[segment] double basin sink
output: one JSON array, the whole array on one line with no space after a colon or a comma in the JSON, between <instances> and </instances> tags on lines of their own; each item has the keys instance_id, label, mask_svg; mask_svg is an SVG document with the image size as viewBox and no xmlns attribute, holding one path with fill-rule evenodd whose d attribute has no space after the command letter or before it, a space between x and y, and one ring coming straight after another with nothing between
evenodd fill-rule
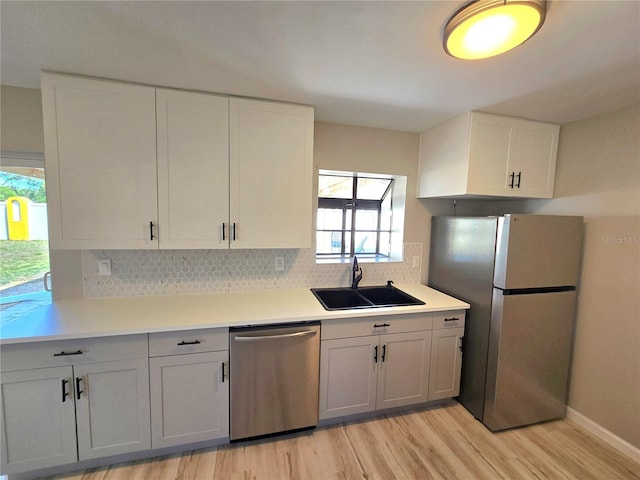
<instances>
[{"instance_id":1,"label":"double basin sink","mask_svg":"<svg viewBox=\"0 0 640 480\"><path fill-rule=\"evenodd\" d=\"M391 285L385 286L377 286L353 288L348 287L338 288L311 288L312 292L326 310L339 310L384 307L419 305L424 305L424 302L414 297Z\"/></svg>"}]
</instances>

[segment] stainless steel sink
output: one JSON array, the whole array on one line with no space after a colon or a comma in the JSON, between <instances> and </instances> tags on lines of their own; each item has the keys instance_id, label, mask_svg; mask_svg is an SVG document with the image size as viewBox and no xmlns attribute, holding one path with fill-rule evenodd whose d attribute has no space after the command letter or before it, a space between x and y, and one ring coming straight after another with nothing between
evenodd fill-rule
<instances>
[{"instance_id":1,"label":"stainless steel sink","mask_svg":"<svg viewBox=\"0 0 640 480\"><path fill-rule=\"evenodd\" d=\"M414 297L391 285L385 286L361 287L354 289L349 287L335 288L312 288L311 291L326 310L339 310L369 308L398 306L421 305L426 303Z\"/></svg>"}]
</instances>

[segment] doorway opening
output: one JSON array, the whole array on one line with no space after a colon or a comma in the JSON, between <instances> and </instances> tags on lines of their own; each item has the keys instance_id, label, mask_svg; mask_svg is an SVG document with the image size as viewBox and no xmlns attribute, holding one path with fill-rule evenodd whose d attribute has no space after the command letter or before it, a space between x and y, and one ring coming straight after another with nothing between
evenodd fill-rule
<instances>
[{"instance_id":1,"label":"doorway opening","mask_svg":"<svg viewBox=\"0 0 640 480\"><path fill-rule=\"evenodd\" d=\"M50 273L46 195L46 189L44 175L44 160L41 154L1 151L0 156L0 326L21 318L34 309L51 303L51 277Z\"/></svg>"}]
</instances>

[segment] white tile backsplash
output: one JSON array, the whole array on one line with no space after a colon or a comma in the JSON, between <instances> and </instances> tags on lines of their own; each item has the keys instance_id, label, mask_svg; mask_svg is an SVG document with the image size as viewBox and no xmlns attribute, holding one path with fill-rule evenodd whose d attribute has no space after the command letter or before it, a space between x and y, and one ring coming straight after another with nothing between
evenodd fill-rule
<instances>
[{"instance_id":1,"label":"white tile backsplash","mask_svg":"<svg viewBox=\"0 0 640 480\"><path fill-rule=\"evenodd\" d=\"M351 280L351 264L316 264L314 249L265 249L261 250L111 250L83 251L83 277L84 293L86 297L107 297L225 292L286 288L348 286ZM413 267L413 257L418 256L422 260L422 243L404 243L404 262L367 263L360 261L363 272L362 286L385 284L388 279L397 282L420 282L420 267ZM112 276L98 276L98 259L107 258L111 260ZM284 271L276 273L274 263L277 256L284 257Z\"/></svg>"}]
</instances>

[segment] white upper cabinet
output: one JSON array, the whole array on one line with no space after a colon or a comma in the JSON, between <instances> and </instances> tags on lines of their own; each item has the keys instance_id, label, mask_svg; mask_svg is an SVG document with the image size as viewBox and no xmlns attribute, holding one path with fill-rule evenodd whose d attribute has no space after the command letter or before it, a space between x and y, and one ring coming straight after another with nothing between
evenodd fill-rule
<instances>
[{"instance_id":1,"label":"white upper cabinet","mask_svg":"<svg viewBox=\"0 0 640 480\"><path fill-rule=\"evenodd\" d=\"M314 114L312 107L173 90L47 73L42 78L47 186L51 247L55 249L180 249L271 248L309 248L312 240L312 169Z\"/></svg>"},{"instance_id":2,"label":"white upper cabinet","mask_svg":"<svg viewBox=\"0 0 640 480\"><path fill-rule=\"evenodd\" d=\"M559 132L559 126L514 118L477 112L469 112L421 134L420 151L419 198L436 197L491 196L537 198L552 198L554 182Z\"/></svg>"},{"instance_id":3,"label":"white upper cabinet","mask_svg":"<svg viewBox=\"0 0 640 480\"><path fill-rule=\"evenodd\" d=\"M43 74L42 81L47 193L48 197L50 240L51 248L94 249L124 248L128 249L157 248L157 236L150 231L157 221L156 130L155 88L53 74Z\"/></svg>"},{"instance_id":4,"label":"white upper cabinet","mask_svg":"<svg viewBox=\"0 0 640 480\"><path fill-rule=\"evenodd\" d=\"M229 183L228 97L163 89L157 89L156 97L157 113L158 197L159 229L159 248L228 249Z\"/></svg>"},{"instance_id":5,"label":"white upper cabinet","mask_svg":"<svg viewBox=\"0 0 640 480\"><path fill-rule=\"evenodd\" d=\"M253 100L230 98L230 199L231 248L307 248L311 246L312 230L312 173L314 114L312 107Z\"/></svg>"}]
</instances>

